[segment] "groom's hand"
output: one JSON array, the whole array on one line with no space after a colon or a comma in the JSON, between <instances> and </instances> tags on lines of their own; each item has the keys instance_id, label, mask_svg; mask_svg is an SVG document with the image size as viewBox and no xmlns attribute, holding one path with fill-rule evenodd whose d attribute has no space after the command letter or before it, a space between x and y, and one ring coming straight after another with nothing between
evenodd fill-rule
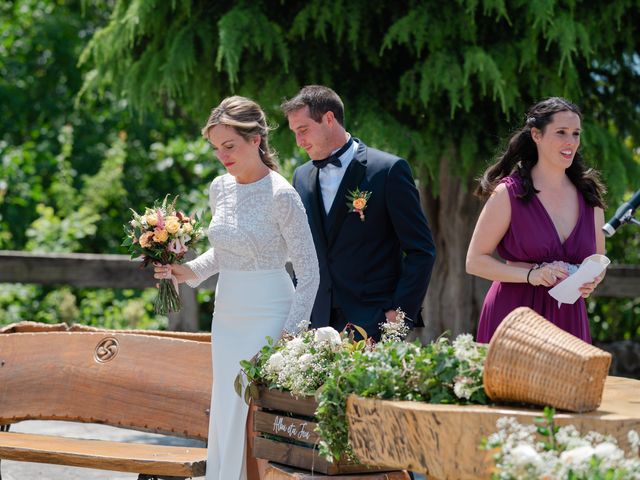
<instances>
[{"instance_id":1,"label":"groom's hand","mask_svg":"<svg viewBox=\"0 0 640 480\"><path fill-rule=\"evenodd\" d=\"M385 315L387 322L392 323L398 323L399 321L396 310L387 310L386 312L385 310Z\"/></svg>"}]
</instances>

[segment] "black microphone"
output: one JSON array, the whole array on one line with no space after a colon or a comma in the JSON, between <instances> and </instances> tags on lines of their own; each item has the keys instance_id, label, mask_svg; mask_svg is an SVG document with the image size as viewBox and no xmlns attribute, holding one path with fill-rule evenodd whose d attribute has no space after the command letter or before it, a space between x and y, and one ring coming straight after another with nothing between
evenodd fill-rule
<instances>
[{"instance_id":1,"label":"black microphone","mask_svg":"<svg viewBox=\"0 0 640 480\"><path fill-rule=\"evenodd\" d=\"M626 202L619 207L614 215L602 228L602 229L608 237L612 236L621 225L634 220L633 218L635 211L640 205L640 190L638 190L628 202Z\"/></svg>"}]
</instances>

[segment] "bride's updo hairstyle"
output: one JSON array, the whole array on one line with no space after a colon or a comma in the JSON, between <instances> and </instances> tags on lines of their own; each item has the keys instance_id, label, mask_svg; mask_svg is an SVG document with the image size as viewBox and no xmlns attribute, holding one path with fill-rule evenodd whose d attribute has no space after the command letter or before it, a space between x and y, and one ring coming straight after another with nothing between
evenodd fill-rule
<instances>
[{"instance_id":1,"label":"bride's updo hairstyle","mask_svg":"<svg viewBox=\"0 0 640 480\"><path fill-rule=\"evenodd\" d=\"M201 133L205 139L209 140L208 134L210 129L218 125L225 125L231 127L242 137L248 142L258 134L260 137L259 152L262 162L271 170L278 171L275 151L271 150L268 143L268 133L271 128L267 125L265 113L257 103L247 98L240 96L232 96L226 98L216 107L212 111Z\"/></svg>"}]
</instances>

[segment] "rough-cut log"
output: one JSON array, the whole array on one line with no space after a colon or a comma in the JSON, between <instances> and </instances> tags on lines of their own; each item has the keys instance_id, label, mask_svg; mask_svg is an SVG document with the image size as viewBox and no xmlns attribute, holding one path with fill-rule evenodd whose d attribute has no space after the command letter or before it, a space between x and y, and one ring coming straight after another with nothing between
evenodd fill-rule
<instances>
[{"instance_id":1,"label":"rough-cut log","mask_svg":"<svg viewBox=\"0 0 640 480\"><path fill-rule=\"evenodd\" d=\"M51 324L46 324L39 322L27 321L23 321L0 327L0 334L19 333L53 332L57 331L62 332L92 332L103 333L110 332L122 334L135 334L174 338L211 343L211 334L207 332L198 333L194 332L147 330L137 329L129 330L117 329L119 330L101 328L80 324L76 324L69 326L65 323Z\"/></svg>"},{"instance_id":2,"label":"rough-cut log","mask_svg":"<svg viewBox=\"0 0 640 480\"><path fill-rule=\"evenodd\" d=\"M365 463L382 464L397 468L428 472L429 477L441 480L476 479L488 479L491 465L490 454L478 449L481 439L496 431L496 421L504 416L516 417L519 422L529 424L542 415L542 410L507 407L436 405L415 402L385 401L352 396L348 398L347 409L351 439L356 455ZM558 425L574 424L583 433L592 430L615 437L623 448L628 449L627 432L632 429L640 432L640 381L617 377L607 377L602 404L597 411L581 414L557 413L555 417Z\"/></svg>"}]
</instances>

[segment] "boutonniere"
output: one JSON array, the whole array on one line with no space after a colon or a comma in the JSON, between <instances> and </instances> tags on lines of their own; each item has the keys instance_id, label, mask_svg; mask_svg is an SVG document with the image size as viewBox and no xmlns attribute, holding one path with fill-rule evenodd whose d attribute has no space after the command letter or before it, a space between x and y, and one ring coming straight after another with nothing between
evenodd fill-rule
<instances>
[{"instance_id":1,"label":"boutonniere","mask_svg":"<svg viewBox=\"0 0 640 480\"><path fill-rule=\"evenodd\" d=\"M350 191L347 196L348 201L347 205L349 208L349 212L355 212L359 214L360 220L364 222L365 218L364 213L363 213L368 204L368 200L371 196L371 192L365 190L361 191L357 188L353 191Z\"/></svg>"}]
</instances>

